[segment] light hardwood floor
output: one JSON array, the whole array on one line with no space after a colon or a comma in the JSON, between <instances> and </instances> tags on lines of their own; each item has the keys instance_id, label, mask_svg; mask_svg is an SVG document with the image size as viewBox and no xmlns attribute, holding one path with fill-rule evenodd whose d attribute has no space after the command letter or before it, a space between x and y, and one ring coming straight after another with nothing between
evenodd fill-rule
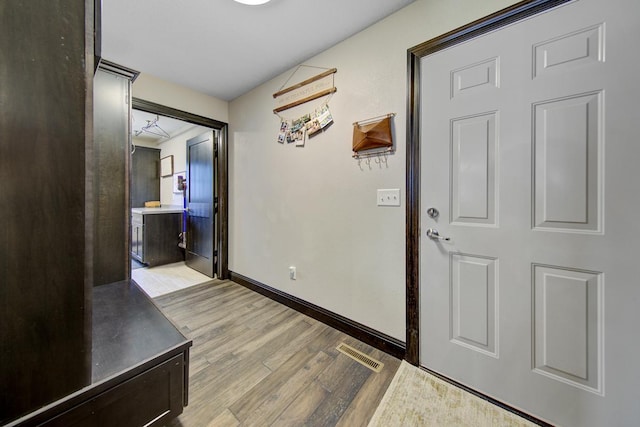
<instances>
[{"instance_id":1,"label":"light hardwood floor","mask_svg":"<svg viewBox=\"0 0 640 427\"><path fill-rule=\"evenodd\" d=\"M185 335L193 340L190 358L189 404L181 415L169 425L174 427L231 426L361 426L367 425L400 364L400 360L373 348L347 335L232 282L216 280L156 298L156 302ZM334 349L341 341L386 364L381 372L377 374Z\"/></svg>"}]
</instances>

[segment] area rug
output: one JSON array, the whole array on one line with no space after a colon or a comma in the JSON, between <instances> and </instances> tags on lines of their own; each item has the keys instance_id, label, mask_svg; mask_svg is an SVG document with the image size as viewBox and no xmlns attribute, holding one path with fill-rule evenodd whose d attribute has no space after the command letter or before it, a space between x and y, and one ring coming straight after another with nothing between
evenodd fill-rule
<instances>
[{"instance_id":1,"label":"area rug","mask_svg":"<svg viewBox=\"0 0 640 427\"><path fill-rule=\"evenodd\" d=\"M511 427L530 426L536 425L510 412L504 410L478 397L444 381L404 361L400 366L368 426L373 427L416 426L471 426L475 427L484 426L507 426Z\"/></svg>"}]
</instances>

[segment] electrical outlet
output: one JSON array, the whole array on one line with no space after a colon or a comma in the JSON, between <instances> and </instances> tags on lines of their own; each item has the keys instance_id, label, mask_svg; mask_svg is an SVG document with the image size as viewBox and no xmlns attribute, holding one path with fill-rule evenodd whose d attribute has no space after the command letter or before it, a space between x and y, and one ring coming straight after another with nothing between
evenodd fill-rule
<instances>
[{"instance_id":1,"label":"electrical outlet","mask_svg":"<svg viewBox=\"0 0 640 427\"><path fill-rule=\"evenodd\" d=\"M291 280L296 280L296 267L294 266L290 266L289 269L289 276Z\"/></svg>"}]
</instances>

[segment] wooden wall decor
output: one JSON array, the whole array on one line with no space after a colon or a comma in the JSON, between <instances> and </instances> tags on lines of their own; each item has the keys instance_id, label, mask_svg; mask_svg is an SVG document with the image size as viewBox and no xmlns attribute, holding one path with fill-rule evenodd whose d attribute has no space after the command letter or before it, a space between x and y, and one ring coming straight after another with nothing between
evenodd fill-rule
<instances>
[{"instance_id":1,"label":"wooden wall decor","mask_svg":"<svg viewBox=\"0 0 640 427\"><path fill-rule=\"evenodd\" d=\"M333 93L338 91L334 84L333 75L337 72L337 68L331 68L326 71L287 88L284 88L273 94L277 107L272 111L276 114L280 112Z\"/></svg>"},{"instance_id":2,"label":"wooden wall decor","mask_svg":"<svg viewBox=\"0 0 640 427\"><path fill-rule=\"evenodd\" d=\"M358 158L362 156L377 155L384 153L392 153L394 149L391 118L395 116L395 112L385 115L376 117L353 123L353 138L352 143L353 157Z\"/></svg>"}]
</instances>

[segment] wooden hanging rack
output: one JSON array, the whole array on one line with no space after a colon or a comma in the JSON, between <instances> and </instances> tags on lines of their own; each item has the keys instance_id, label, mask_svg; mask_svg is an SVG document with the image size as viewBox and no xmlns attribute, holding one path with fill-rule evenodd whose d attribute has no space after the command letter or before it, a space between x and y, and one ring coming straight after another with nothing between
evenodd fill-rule
<instances>
[{"instance_id":1,"label":"wooden hanging rack","mask_svg":"<svg viewBox=\"0 0 640 427\"><path fill-rule=\"evenodd\" d=\"M329 75L333 74L337 72L337 68L332 68L322 73L287 88L282 89L279 91L273 94L273 98L275 98L291 91L297 89L313 82L321 79Z\"/></svg>"},{"instance_id":2,"label":"wooden hanging rack","mask_svg":"<svg viewBox=\"0 0 640 427\"><path fill-rule=\"evenodd\" d=\"M300 88L337 72L337 68L332 68L322 73L305 80L290 87L284 88L273 94L274 99L289 92ZM286 110L313 100L336 92L337 88L333 87L303 98L279 107L272 111L276 113Z\"/></svg>"}]
</instances>

